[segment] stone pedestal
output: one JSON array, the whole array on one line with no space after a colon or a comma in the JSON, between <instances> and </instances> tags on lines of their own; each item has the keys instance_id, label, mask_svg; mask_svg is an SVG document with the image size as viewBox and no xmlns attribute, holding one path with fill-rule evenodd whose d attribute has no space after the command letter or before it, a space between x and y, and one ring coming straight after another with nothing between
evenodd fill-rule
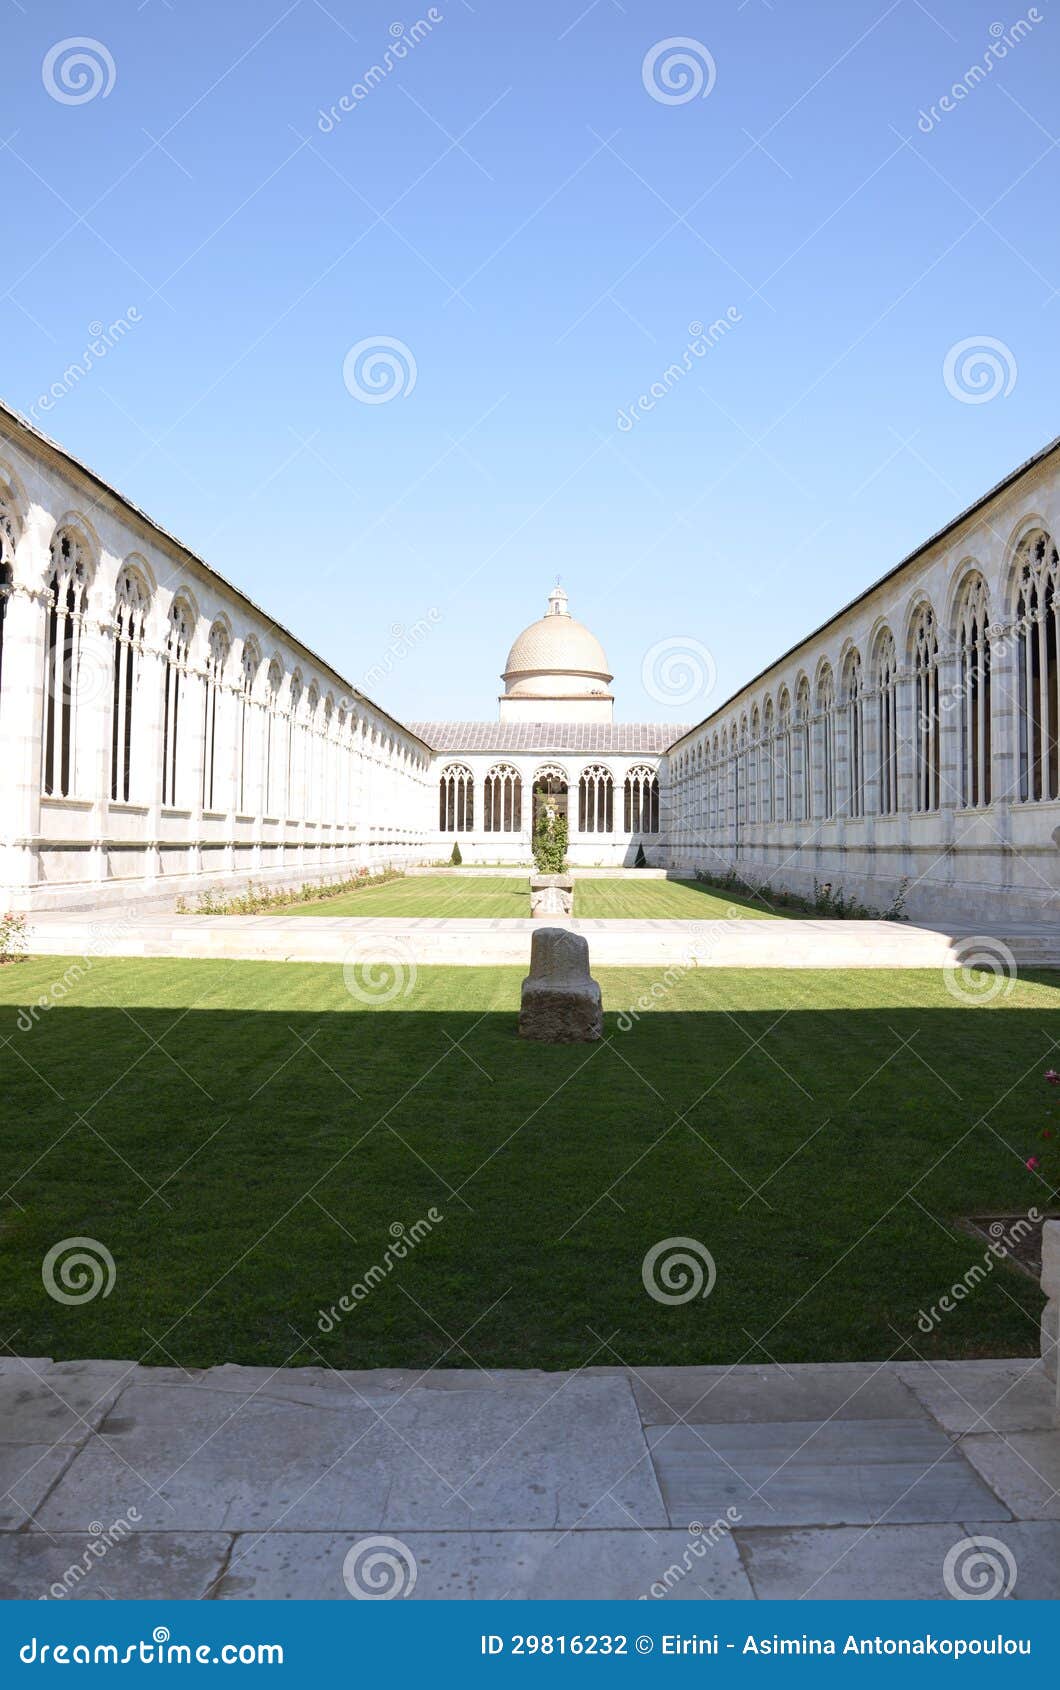
<instances>
[{"instance_id":1,"label":"stone pedestal","mask_svg":"<svg viewBox=\"0 0 1060 1690\"><path fill-rule=\"evenodd\" d=\"M571 914L573 905L573 878L562 875L533 875L529 881L532 918Z\"/></svg>"},{"instance_id":2,"label":"stone pedestal","mask_svg":"<svg viewBox=\"0 0 1060 1690\"><path fill-rule=\"evenodd\" d=\"M600 1038L604 1030L600 986L590 977L588 943L583 937L561 928L543 927L533 933L530 975L523 981L519 1027L519 1037L554 1043L587 1042Z\"/></svg>"}]
</instances>

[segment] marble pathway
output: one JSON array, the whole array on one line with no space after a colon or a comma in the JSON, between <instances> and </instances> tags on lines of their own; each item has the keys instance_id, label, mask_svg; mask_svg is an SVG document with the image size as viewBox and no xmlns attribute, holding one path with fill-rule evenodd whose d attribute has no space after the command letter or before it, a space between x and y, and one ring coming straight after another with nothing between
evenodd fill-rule
<instances>
[{"instance_id":1,"label":"marble pathway","mask_svg":"<svg viewBox=\"0 0 1060 1690\"><path fill-rule=\"evenodd\" d=\"M378 961L401 965L527 965L533 928L543 923L529 919L386 918L291 915L203 916L131 910L126 912L41 912L29 917L29 950L37 955L214 958L355 964ZM588 938L593 967L626 967L899 968L953 968L973 959L1005 970L1060 966L1060 926L1005 923L983 945L980 929L954 925L943 928L907 923L762 919L701 920L549 918L546 924L566 926Z\"/></svg>"},{"instance_id":2,"label":"marble pathway","mask_svg":"<svg viewBox=\"0 0 1060 1690\"><path fill-rule=\"evenodd\" d=\"M110 1360L56 1363L11 1357L0 1361L0 1597L349 1599L359 1580L388 1576L411 1598L943 1598L983 1573L1012 1599L1060 1598L1060 1434L1054 1417L1055 1395L1035 1361L604 1369L554 1374L531 1371L347 1372L226 1366L195 1373Z\"/></svg>"}]
</instances>

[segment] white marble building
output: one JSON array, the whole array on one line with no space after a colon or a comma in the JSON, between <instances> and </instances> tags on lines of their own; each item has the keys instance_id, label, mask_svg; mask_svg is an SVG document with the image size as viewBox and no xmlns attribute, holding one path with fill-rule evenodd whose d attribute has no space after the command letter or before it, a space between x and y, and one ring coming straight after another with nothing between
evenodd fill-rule
<instances>
[{"instance_id":1,"label":"white marble building","mask_svg":"<svg viewBox=\"0 0 1060 1690\"><path fill-rule=\"evenodd\" d=\"M0 908L87 907L255 882L333 880L358 868L422 859L432 811L431 753L422 740L364 697L255 604L73 458L0 406Z\"/></svg>"},{"instance_id":2,"label":"white marble building","mask_svg":"<svg viewBox=\"0 0 1060 1690\"><path fill-rule=\"evenodd\" d=\"M1057 536L1060 531L1060 442L1053 442L668 748L673 799L671 862L680 869L736 870L751 880L811 893L815 879L882 909L908 881L908 910L913 915L1056 920L1060 912L1060 817Z\"/></svg>"},{"instance_id":3,"label":"white marble building","mask_svg":"<svg viewBox=\"0 0 1060 1690\"><path fill-rule=\"evenodd\" d=\"M433 772L437 780L436 857L448 857L455 842L465 862L531 862L534 818L546 795L568 820L568 861L576 867L633 865L641 848L648 865L666 866L669 793L664 752L678 730L671 724L615 724L611 674L602 647L590 630L570 615L567 594L558 584L550 594L546 614L523 630L512 645L503 669L498 720L491 722L430 721L413 724L414 731L435 749Z\"/></svg>"},{"instance_id":4,"label":"white marble building","mask_svg":"<svg viewBox=\"0 0 1060 1690\"><path fill-rule=\"evenodd\" d=\"M456 842L466 863L529 863L534 811L546 792L566 807L574 866L628 866L642 848L647 862L689 875L698 868L811 893L816 879L881 909L907 884L910 914L1055 920L1060 879L1060 606L1056 536L1060 530L1060 441L1046 448L694 728L615 723L611 673L599 641L570 615L562 588L510 648L494 721L400 723L371 702L209 566L16 414L0 406L0 907L90 907L264 881L336 879L359 867L447 860ZM714 620L707 604L689 607L689 639Z\"/></svg>"}]
</instances>

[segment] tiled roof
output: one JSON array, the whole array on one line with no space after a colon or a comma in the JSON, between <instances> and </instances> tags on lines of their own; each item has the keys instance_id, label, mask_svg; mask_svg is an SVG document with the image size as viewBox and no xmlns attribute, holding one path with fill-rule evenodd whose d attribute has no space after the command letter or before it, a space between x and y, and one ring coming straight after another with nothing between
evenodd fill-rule
<instances>
[{"instance_id":1,"label":"tiled roof","mask_svg":"<svg viewBox=\"0 0 1060 1690\"><path fill-rule=\"evenodd\" d=\"M660 754L689 730L682 724L653 723L570 723L443 721L409 723L409 730L438 752L558 753L562 752Z\"/></svg>"}]
</instances>

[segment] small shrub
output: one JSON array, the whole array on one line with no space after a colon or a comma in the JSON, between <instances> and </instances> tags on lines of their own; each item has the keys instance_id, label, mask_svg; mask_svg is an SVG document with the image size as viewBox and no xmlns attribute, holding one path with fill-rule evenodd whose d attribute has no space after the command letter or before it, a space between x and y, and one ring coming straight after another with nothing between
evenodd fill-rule
<instances>
[{"instance_id":1,"label":"small shrub","mask_svg":"<svg viewBox=\"0 0 1060 1690\"><path fill-rule=\"evenodd\" d=\"M199 893L196 907L190 912L183 898L177 900L176 912L215 915L250 914L307 903L326 901L369 885L381 884L403 876L401 871L388 868L374 873L363 867L351 877L338 882L314 884L303 883L300 889L271 888L249 882L245 891L226 900L219 899L211 888Z\"/></svg>"},{"instance_id":2,"label":"small shrub","mask_svg":"<svg viewBox=\"0 0 1060 1690\"><path fill-rule=\"evenodd\" d=\"M455 867L461 866L463 861L458 841L454 841L453 847L450 859L450 865Z\"/></svg>"},{"instance_id":3,"label":"small shrub","mask_svg":"<svg viewBox=\"0 0 1060 1690\"><path fill-rule=\"evenodd\" d=\"M24 960L27 947L27 923L25 914L14 911L6 911L0 918L0 965L15 963Z\"/></svg>"},{"instance_id":4,"label":"small shrub","mask_svg":"<svg viewBox=\"0 0 1060 1690\"><path fill-rule=\"evenodd\" d=\"M541 806L535 827L533 853L537 871L541 874L560 874L566 869L566 853L568 842L568 826L566 818L560 814L554 802L546 798Z\"/></svg>"},{"instance_id":5,"label":"small shrub","mask_svg":"<svg viewBox=\"0 0 1060 1690\"><path fill-rule=\"evenodd\" d=\"M642 842L638 847L633 866L636 868L644 868L648 866Z\"/></svg>"}]
</instances>

